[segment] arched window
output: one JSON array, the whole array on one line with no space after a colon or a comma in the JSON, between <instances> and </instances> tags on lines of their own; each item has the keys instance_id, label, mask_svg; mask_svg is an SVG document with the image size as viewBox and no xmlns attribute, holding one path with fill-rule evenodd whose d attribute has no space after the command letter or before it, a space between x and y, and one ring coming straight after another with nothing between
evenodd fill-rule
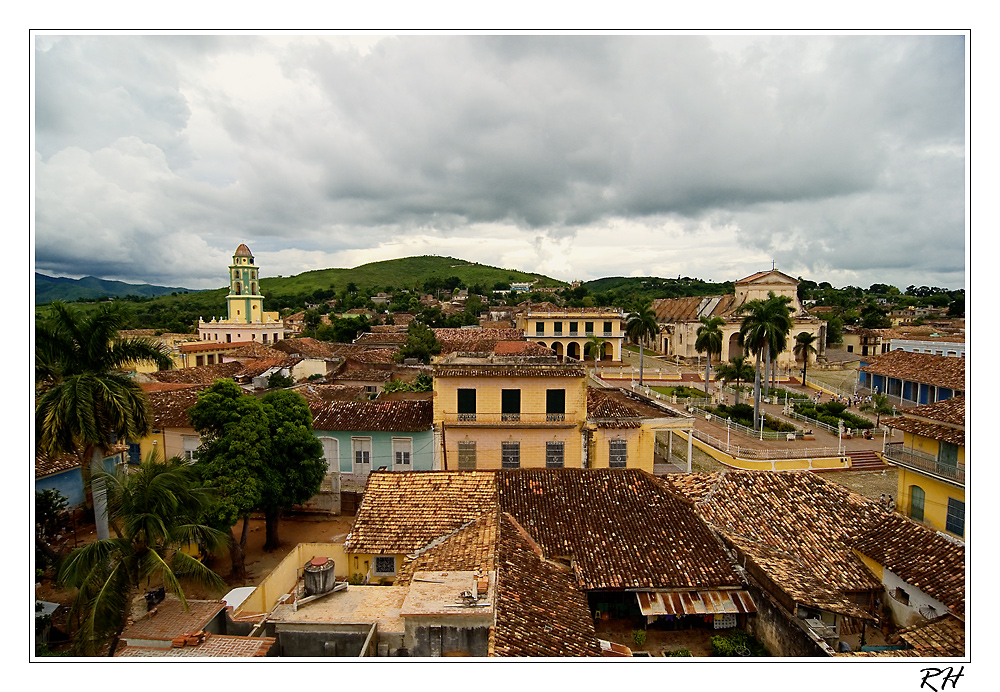
<instances>
[{"instance_id":1,"label":"arched window","mask_svg":"<svg viewBox=\"0 0 1000 692\"><path fill-rule=\"evenodd\" d=\"M241 288L241 283L236 281L235 286L235 292L236 294L240 294L242 293Z\"/></svg>"},{"instance_id":2,"label":"arched window","mask_svg":"<svg viewBox=\"0 0 1000 692\"><path fill-rule=\"evenodd\" d=\"M923 521L924 517L924 507L925 491L920 487L915 485L910 488L910 517L916 521Z\"/></svg>"}]
</instances>

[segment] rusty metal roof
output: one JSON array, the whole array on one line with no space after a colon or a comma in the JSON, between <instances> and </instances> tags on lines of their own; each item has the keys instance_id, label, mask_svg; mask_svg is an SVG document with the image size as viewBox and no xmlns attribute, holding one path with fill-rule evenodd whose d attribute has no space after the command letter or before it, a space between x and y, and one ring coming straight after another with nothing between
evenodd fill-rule
<instances>
[{"instance_id":1,"label":"rusty metal roof","mask_svg":"<svg viewBox=\"0 0 1000 692\"><path fill-rule=\"evenodd\" d=\"M741 590L662 592L637 592L636 596L643 616L670 615L685 615L738 614L755 613L757 609L749 593Z\"/></svg>"}]
</instances>

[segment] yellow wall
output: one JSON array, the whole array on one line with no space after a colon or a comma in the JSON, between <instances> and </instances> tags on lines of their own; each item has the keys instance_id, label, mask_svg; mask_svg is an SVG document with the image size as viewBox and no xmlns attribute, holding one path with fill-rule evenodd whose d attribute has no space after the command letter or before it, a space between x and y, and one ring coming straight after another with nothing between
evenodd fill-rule
<instances>
[{"instance_id":1,"label":"yellow wall","mask_svg":"<svg viewBox=\"0 0 1000 692\"><path fill-rule=\"evenodd\" d=\"M167 428L151 434L139 440L141 460L145 460L155 448L158 461L164 461L175 456L184 458L184 438L199 438L192 428Z\"/></svg>"},{"instance_id":2,"label":"yellow wall","mask_svg":"<svg viewBox=\"0 0 1000 692\"><path fill-rule=\"evenodd\" d=\"M627 444L626 450L627 454L626 463L627 468L639 469L652 473L653 469L655 441L655 431L646 424L639 428L595 428L593 432L591 448L588 452L588 468L609 468L610 456L610 441L616 439L625 439Z\"/></svg>"},{"instance_id":3,"label":"yellow wall","mask_svg":"<svg viewBox=\"0 0 1000 692\"><path fill-rule=\"evenodd\" d=\"M856 550L853 550L854 554L859 558L878 580L882 582L883 576L883 565L860 552Z\"/></svg>"},{"instance_id":4,"label":"yellow wall","mask_svg":"<svg viewBox=\"0 0 1000 692\"><path fill-rule=\"evenodd\" d=\"M942 532L946 531L947 508L949 497L965 503L965 490L898 465L896 507L898 512L910 517L910 510L911 488L915 485L923 489L925 494L924 503L923 522ZM961 458L964 458L964 448L960 448L961 452ZM968 514L965 522L968 524ZM964 539L964 534L958 537Z\"/></svg>"},{"instance_id":5,"label":"yellow wall","mask_svg":"<svg viewBox=\"0 0 1000 692\"><path fill-rule=\"evenodd\" d=\"M582 459L582 439L579 427L568 428L536 429L503 426L495 428L448 428L445 437L445 454L443 462L443 470L458 470L458 442L476 441L476 468L486 470L501 469L501 442L516 441L520 442L520 467L525 468L545 468L546 443L550 441L562 441L564 445L564 468L580 468Z\"/></svg>"},{"instance_id":6,"label":"yellow wall","mask_svg":"<svg viewBox=\"0 0 1000 692\"><path fill-rule=\"evenodd\" d=\"M582 377L448 377L434 379L434 420L436 427L445 424L443 470L458 469L458 442L476 441L477 469L501 469L501 441L520 441L521 467L544 467L546 441L560 441L564 442L564 466L580 468L582 453L581 430L586 417L586 379ZM475 389L477 413L481 421L495 421L492 427L448 424L454 422L458 407L458 389ZM502 389L521 389L521 422L500 422ZM565 389L565 422L545 424L546 394L547 389Z\"/></svg>"},{"instance_id":7,"label":"yellow wall","mask_svg":"<svg viewBox=\"0 0 1000 692\"><path fill-rule=\"evenodd\" d=\"M334 559L336 578L345 582L348 560L342 544L326 543L302 543L297 545L257 587L237 610L234 615L242 613L268 613L277 603L279 598L290 591L301 574L306 563L315 557L326 557Z\"/></svg>"}]
</instances>

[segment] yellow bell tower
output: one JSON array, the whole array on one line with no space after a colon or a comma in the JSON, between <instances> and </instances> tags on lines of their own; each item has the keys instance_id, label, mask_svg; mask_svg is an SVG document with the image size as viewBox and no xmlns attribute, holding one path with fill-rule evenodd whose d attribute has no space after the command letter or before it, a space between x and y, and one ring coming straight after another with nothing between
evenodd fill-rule
<instances>
[{"instance_id":1,"label":"yellow bell tower","mask_svg":"<svg viewBox=\"0 0 1000 692\"><path fill-rule=\"evenodd\" d=\"M244 323L248 324L259 323L263 322L263 297L260 293L259 288L258 270L251 252L246 244L241 244L236 250L230 268L230 291L227 297L228 315L228 321L234 323Z\"/></svg>"}]
</instances>

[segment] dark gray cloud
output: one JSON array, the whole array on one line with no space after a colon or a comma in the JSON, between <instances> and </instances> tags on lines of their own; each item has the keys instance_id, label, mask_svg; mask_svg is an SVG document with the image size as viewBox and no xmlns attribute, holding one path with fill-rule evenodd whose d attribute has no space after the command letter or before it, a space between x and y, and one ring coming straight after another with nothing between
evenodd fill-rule
<instances>
[{"instance_id":1,"label":"dark gray cloud","mask_svg":"<svg viewBox=\"0 0 1000 692\"><path fill-rule=\"evenodd\" d=\"M758 37L731 42L699 36L587 37L409 37L388 37L361 48L334 37L274 40L256 37L76 37L41 40L35 54L36 114L36 264L38 271L200 287L215 285L235 245L248 242L268 274L286 273L431 251L552 274L565 279L644 273L734 280L773 259L785 271L842 285L880 282L964 286L965 38L961 36Z\"/></svg>"}]
</instances>

